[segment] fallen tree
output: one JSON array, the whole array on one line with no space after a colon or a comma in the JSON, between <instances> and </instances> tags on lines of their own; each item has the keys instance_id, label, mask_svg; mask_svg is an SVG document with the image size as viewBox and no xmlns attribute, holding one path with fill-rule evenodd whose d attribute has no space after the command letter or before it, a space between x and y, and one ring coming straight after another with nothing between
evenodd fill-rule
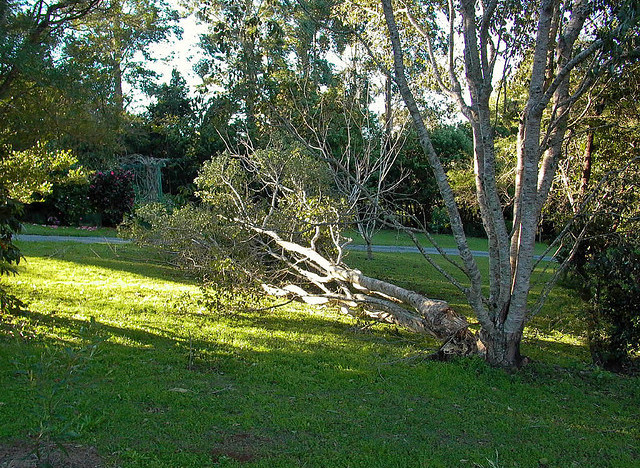
<instances>
[{"instance_id":1,"label":"fallen tree","mask_svg":"<svg viewBox=\"0 0 640 468\"><path fill-rule=\"evenodd\" d=\"M157 246L173 253L180 265L195 270L218 287L260 287L270 295L294 297L310 304L330 304L340 307L341 311L352 316L395 325L417 333L428 334L442 343L437 356L480 354L484 348L469 326L467 319L454 311L447 302L429 298L417 292L366 275L344 263L345 249L350 240L342 237L340 227L353 220L348 204L333 192L330 172L326 165L296 147L273 150L259 150L246 155L225 154L206 163L196 181L202 203L198 206L189 206L169 213L151 205L138 212L138 220L132 227L132 234L141 242Z\"/></svg>"}]
</instances>

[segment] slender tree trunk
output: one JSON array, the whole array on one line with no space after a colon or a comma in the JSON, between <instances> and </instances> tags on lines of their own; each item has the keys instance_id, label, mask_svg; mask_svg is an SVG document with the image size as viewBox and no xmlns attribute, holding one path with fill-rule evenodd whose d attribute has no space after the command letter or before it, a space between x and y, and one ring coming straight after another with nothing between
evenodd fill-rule
<instances>
[{"instance_id":1,"label":"slender tree trunk","mask_svg":"<svg viewBox=\"0 0 640 468\"><path fill-rule=\"evenodd\" d=\"M494 365L507 368L518 368L523 362L519 347L525 325L530 317L528 302L534 263L533 257L538 223L542 207L546 201L558 165L571 107L591 83L587 76L574 95L570 94L569 78L572 70L596 52L603 42L597 41L577 53L574 49L586 20L595 6L591 0L573 0L569 2L554 0L540 0L534 4L538 8L526 105L521 114L517 145L517 160L513 209L513 231L508 235L496 182L495 144L489 103L492 91L493 75L498 50L490 31L501 2L478 2L474 0L448 0L449 26L448 48L449 80L443 80L440 72L441 66L434 58L430 28L422 28L411 15L410 8L404 8L409 21L426 41L432 71L443 93L453 98L471 125L474 137L474 164L477 196L490 250L489 298L485 298L481 291L482 279L473 260L467 256L467 246L454 197L441 162L435 154L418 107L406 76L402 46L391 0L381 0L392 49L396 84L416 127L420 142L433 170L450 218L451 226L471 285L466 291L468 301L479 319L482 329L480 336L487 349L487 360ZM461 46L463 50L464 72L467 89L463 93L454 56ZM455 19L458 11L462 20Z\"/></svg>"},{"instance_id":2,"label":"slender tree trunk","mask_svg":"<svg viewBox=\"0 0 640 468\"><path fill-rule=\"evenodd\" d=\"M384 125L384 129L385 147L383 148L385 151L389 151L391 146L391 138L393 126L392 98L392 77L388 72L385 77L385 104Z\"/></svg>"},{"instance_id":3,"label":"slender tree trunk","mask_svg":"<svg viewBox=\"0 0 640 468\"><path fill-rule=\"evenodd\" d=\"M120 116L124 113L124 99L122 79L122 73L121 64L117 59L113 66L114 93L114 103L117 115Z\"/></svg>"},{"instance_id":4,"label":"slender tree trunk","mask_svg":"<svg viewBox=\"0 0 640 468\"><path fill-rule=\"evenodd\" d=\"M580 200L584 199L584 196L588 187L591 175L591 170L593 154L594 134L592 129L587 135L587 137L584 154L583 155L583 162L582 166L581 179L579 191L579 198Z\"/></svg>"},{"instance_id":5,"label":"slender tree trunk","mask_svg":"<svg viewBox=\"0 0 640 468\"><path fill-rule=\"evenodd\" d=\"M446 207L455 241L466 269L466 273L472 283L466 292L468 301L476 313L483 327L492 330L493 325L482 295L482 277L468 244L459 210L456 203L454 193L449 184L445 170L434 149L416 101L408 84L404 64L404 56L398 30L390 0L382 0L383 9L392 47L396 84L414 123L420 143L432 169L440 192L442 196Z\"/></svg>"},{"instance_id":6,"label":"slender tree trunk","mask_svg":"<svg viewBox=\"0 0 640 468\"><path fill-rule=\"evenodd\" d=\"M371 239L367 238L366 240L365 238L367 255L367 260L373 260L373 255L372 244Z\"/></svg>"},{"instance_id":7,"label":"slender tree trunk","mask_svg":"<svg viewBox=\"0 0 640 468\"><path fill-rule=\"evenodd\" d=\"M112 35L111 40L112 52L112 67L114 103L118 120L124 111L124 103L122 67L123 58L122 57L122 41L121 43L122 29L121 19L122 13L122 6L120 0L112 0L111 4L112 22Z\"/></svg>"}]
</instances>

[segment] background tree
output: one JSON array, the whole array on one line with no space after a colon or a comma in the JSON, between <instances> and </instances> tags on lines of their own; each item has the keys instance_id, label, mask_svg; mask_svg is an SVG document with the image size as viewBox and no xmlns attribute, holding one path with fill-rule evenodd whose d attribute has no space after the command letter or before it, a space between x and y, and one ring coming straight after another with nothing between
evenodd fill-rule
<instances>
[{"instance_id":1,"label":"background tree","mask_svg":"<svg viewBox=\"0 0 640 468\"><path fill-rule=\"evenodd\" d=\"M324 0L309 2L296 2L278 1L258 3L250 2L229 2L225 0L195 4L194 8L202 22L209 25L209 33L200 38L205 57L198 66L198 71L204 79L206 85L219 90L218 94L225 97L237 106L234 118L244 124L246 136L257 145L256 137L264 137L271 125L278 125L278 118L272 114L274 109L292 108L295 102L312 99L313 95L321 86L330 86L334 76L332 67L327 57L331 50L341 50L344 46L341 36L322 27L322 22L328 22L340 30L339 21L330 17L331 3Z\"/></svg>"},{"instance_id":2,"label":"background tree","mask_svg":"<svg viewBox=\"0 0 640 468\"><path fill-rule=\"evenodd\" d=\"M117 113L122 113L127 105L127 100L123 90L124 80L132 87L141 87L153 74L144 64L157 60L149 54L149 45L167 40L172 35L180 37L181 29L177 26L178 14L166 1L141 2L134 0L113 0L101 2L100 7L75 25L75 33L67 40L66 53L76 61L85 65L86 78L95 82L107 80L109 93Z\"/></svg>"},{"instance_id":3,"label":"background tree","mask_svg":"<svg viewBox=\"0 0 640 468\"><path fill-rule=\"evenodd\" d=\"M73 112L66 116L64 112L68 105L77 110L70 97L78 90L68 71L68 64L61 60L59 54L63 39L75 22L88 15L97 8L99 1L42 2L28 3L9 1L3 1L0 6L0 143L9 145L18 150L28 148L40 141L52 141L61 135L61 129L69 129L83 119L72 119Z\"/></svg>"}]
</instances>

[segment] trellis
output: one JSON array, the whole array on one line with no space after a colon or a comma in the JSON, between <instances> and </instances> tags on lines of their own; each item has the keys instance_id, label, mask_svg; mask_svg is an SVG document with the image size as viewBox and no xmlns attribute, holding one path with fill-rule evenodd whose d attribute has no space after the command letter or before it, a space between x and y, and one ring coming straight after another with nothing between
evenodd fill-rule
<instances>
[{"instance_id":1,"label":"trellis","mask_svg":"<svg viewBox=\"0 0 640 468\"><path fill-rule=\"evenodd\" d=\"M139 154L133 154L121 158L121 167L134 173L134 185L137 202L148 202L161 201L163 198L162 185L162 174L161 169L166 165L167 159L156 158Z\"/></svg>"}]
</instances>

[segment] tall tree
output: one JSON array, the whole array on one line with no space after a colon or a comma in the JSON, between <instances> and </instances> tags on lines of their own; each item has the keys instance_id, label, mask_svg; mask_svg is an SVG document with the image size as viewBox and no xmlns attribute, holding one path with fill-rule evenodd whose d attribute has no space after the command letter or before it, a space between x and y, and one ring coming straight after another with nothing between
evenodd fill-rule
<instances>
[{"instance_id":1,"label":"tall tree","mask_svg":"<svg viewBox=\"0 0 640 468\"><path fill-rule=\"evenodd\" d=\"M180 36L181 30L177 24L179 13L163 0L146 1L134 0L102 0L98 9L76 24L75 33L68 40L66 52L76 62L83 65L87 81L106 81L109 99L115 108L116 114L122 114L128 104L123 89L123 82L127 82L133 87L141 87L152 74L146 67L146 63L156 60L150 55L149 45L170 39L171 35Z\"/></svg>"},{"instance_id":2,"label":"tall tree","mask_svg":"<svg viewBox=\"0 0 640 468\"><path fill-rule=\"evenodd\" d=\"M272 114L275 107L291 107L296 99L310 99L309 92L330 84L334 76L327 56L330 50L336 50L343 46L338 35L333 35L321 26L322 21L334 21L329 17L332 1L316 0L309 2L292 2L281 0L267 2L212 0L194 4L194 8L202 22L209 25L209 33L202 36L201 46L206 55L198 68L207 85L211 85L238 105L237 117L244 123L248 137L253 141L276 121Z\"/></svg>"},{"instance_id":3,"label":"tall tree","mask_svg":"<svg viewBox=\"0 0 640 468\"><path fill-rule=\"evenodd\" d=\"M6 99L10 94L13 83L21 76L32 73L40 69L43 62L51 60L51 55L62 34L73 22L85 17L97 8L101 0L40 1L30 2L21 2L13 0L1 0L0 5L0 100Z\"/></svg>"},{"instance_id":4,"label":"tall tree","mask_svg":"<svg viewBox=\"0 0 640 468\"><path fill-rule=\"evenodd\" d=\"M75 23L93 12L99 4L99 0L21 2L4 0L0 4L0 143L10 145L16 149L27 149L39 141L49 140L60 134L58 130L66 125L61 116L68 103L69 91L75 88L75 81L69 78L67 66L60 58L60 48L63 40Z\"/></svg>"},{"instance_id":5,"label":"tall tree","mask_svg":"<svg viewBox=\"0 0 640 468\"><path fill-rule=\"evenodd\" d=\"M528 302L531 279L535 266L534 251L536 228L561 156L569 114L580 96L592 87L601 70L636 55L638 9L634 2L596 2L588 0L541 0L533 2L490 0L449 0L442 9L438 4L406 4L402 7L390 0L382 0L382 8L393 53L394 78L419 135L421 145L432 168L444 201L469 284L461 288L482 326L480 337L485 347L488 361L497 366L512 368L523 364L520 347L524 326L537 309ZM410 74L405 60L414 56L415 38L420 38L420 44L440 93L453 100L471 126L474 138L474 167L477 199L489 243L489 295L484 296L482 274L469 249L459 210L444 167L432 144L416 99L416 77ZM530 58L526 99L521 109L517 143L512 228L505 220L497 183L494 122L491 107L495 78L500 66L500 58L519 60ZM588 69L588 73L577 75L573 73L578 64ZM447 21L436 20L438 14Z\"/></svg>"}]
</instances>

